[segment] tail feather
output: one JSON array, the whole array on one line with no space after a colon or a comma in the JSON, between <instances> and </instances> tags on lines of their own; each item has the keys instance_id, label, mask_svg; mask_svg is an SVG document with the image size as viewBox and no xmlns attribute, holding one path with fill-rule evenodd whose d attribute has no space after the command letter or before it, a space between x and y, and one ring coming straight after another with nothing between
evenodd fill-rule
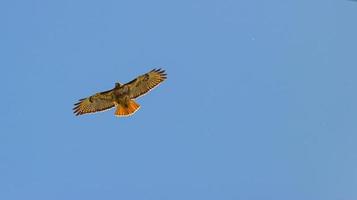
<instances>
[{"instance_id":1,"label":"tail feather","mask_svg":"<svg viewBox=\"0 0 357 200\"><path fill-rule=\"evenodd\" d=\"M129 116L135 113L140 107L139 103L138 105L134 100L130 100L125 104L119 104L117 107L117 111L116 109L115 115L119 117L125 116Z\"/></svg>"}]
</instances>

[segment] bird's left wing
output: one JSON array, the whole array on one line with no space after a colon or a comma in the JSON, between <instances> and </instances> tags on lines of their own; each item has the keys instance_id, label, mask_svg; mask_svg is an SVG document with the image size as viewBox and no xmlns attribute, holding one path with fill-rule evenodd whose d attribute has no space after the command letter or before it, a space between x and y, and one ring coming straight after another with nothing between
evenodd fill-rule
<instances>
[{"instance_id":1,"label":"bird's left wing","mask_svg":"<svg viewBox=\"0 0 357 200\"><path fill-rule=\"evenodd\" d=\"M78 103L74 104L75 106L73 109L75 114L78 115L97 112L106 110L111 108L115 106L113 99L113 90L109 90L109 91L102 92L83 99L80 99Z\"/></svg>"},{"instance_id":2,"label":"bird's left wing","mask_svg":"<svg viewBox=\"0 0 357 200\"><path fill-rule=\"evenodd\" d=\"M167 78L167 75L164 70L160 69L154 69L147 73L140 76L135 79L124 85L124 88L128 88L130 98L136 98L143 95L148 92L152 89L157 86Z\"/></svg>"}]
</instances>

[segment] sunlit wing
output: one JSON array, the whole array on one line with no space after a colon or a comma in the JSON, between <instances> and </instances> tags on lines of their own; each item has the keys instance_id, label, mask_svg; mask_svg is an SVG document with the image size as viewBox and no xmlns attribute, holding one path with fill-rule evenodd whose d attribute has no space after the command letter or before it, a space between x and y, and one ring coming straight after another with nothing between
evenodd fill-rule
<instances>
[{"instance_id":1,"label":"sunlit wing","mask_svg":"<svg viewBox=\"0 0 357 200\"><path fill-rule=\"evenodd\" d=\"M167 75L164 70L159 69L155 69L153 70L140 76L124 85L125 86L129 87L129 97L132 98L136 98L143 95L148 92L152 89L157 86L167 78Z\"/></svg>"},{"instance_id":2,"label":"sunlit wing","mask_svg":"<svg viewBox=\"0 0 357 200\"><path fill-rule=\"evenodd\" d=\"M73 109L75 114L78 115L97 112L106 110L111 108L115 106L114 102L113 101L113 90L109 90L109 91L102 92L83 99L80 99L78 103L74 104L75 106Z\"/></svg>"}]
</instances>

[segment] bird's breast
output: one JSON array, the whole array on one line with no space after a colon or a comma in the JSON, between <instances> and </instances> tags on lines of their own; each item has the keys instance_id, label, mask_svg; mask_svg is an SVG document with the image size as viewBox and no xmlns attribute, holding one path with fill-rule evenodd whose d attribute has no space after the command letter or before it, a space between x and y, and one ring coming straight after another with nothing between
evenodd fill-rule
<instances>
[{"instance_id":1,"label":"bird's breast","mask_svg":"<svg viewBox=\"0 0 357 200\"><path fill-rule=\"evenodd\" d=\"M114 91L114 97L117 102L122 102L126 100L127 99L129 99L129 88L127 87L124 87L120 88L118 90Z\"/></svg>"}]
</instances>

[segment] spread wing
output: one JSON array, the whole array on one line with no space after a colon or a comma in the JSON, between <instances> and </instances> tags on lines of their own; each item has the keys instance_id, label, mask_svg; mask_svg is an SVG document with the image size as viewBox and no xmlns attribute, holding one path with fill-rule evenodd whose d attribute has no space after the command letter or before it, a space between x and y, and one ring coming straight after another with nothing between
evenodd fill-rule
<instances>
[{"instance_id":1,"label":"spread wing","mask_svg":"<svg viewBox=\"0 0 357 200\"><path fill-rule=\"evenodd\" d=\"M84 114L97 112L106 110L111 108L115 106L113 99L113 90L109 90L109 91L102 92L83 99L80 99L78 103L74 104L75 106L73 109L75 114L78 116Z\"/></svg>"},{"instance_id":2,"label":"spread wing","mask_svg":"<svg viewBox=\"0 0 357 200\"><path fill-rule=\"evenodd\" d=\"M140 76L124 85L125 86L129 88L129 97L132 98L136 98L148 92L155 87L165 80L167 78L164 70L160 69L154 69L149 72Z\"/></svg>"}]
</instances>

